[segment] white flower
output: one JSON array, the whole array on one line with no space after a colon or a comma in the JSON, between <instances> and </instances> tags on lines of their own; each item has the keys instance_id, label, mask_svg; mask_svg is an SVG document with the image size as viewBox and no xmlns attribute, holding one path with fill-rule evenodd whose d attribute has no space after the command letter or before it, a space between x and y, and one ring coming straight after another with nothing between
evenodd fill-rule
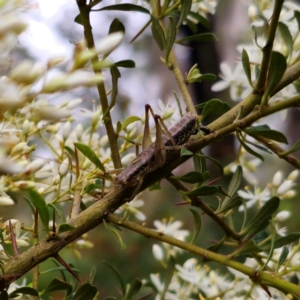
<instances>
[{"instance_id":1,"label":"white flower","mask_svg":"<svg viewBox=\"0 0 300 300\"><path fill-rule=\"evenodd\" d=\"M206 273L198 263L196 259L192 258L186 261L183 265L184 266L177 265L175 266L178 271L178 276L188 283L192 283L194 285L198 285L204 279L207 283Z\"/></svg>"},{"instance_id":2,"label":"white flower","mask_svg":"<svg viewBox=\"0 0 300 300\"><path fill-rule=\"evenodd\" d=\"M267 186L262 192L259 188L254 187L254 192L251 192L247 187L246 191L240 190L237 192L239 196L246 200L246 207L249 208L255 205L255 204L259 204L261 207L262 203L260 202L265 202L270 199L271 195L269 190ZM244 210L244 206L240 206L239 211L243 211Z\"/></svg>"},{"instance_id":3,"label":"white flower","mask_svg":"<svg viewBox=\"0 0 300 300\"><path fill-rule=\"evenodd\" d=\"M185 240L185 238L189 235L189 231L186 230L178 229L182 226L182 222L180 221L174 221L173 223L172 219L168 220L164 219L163 222L156 220L154 222L154 227L155 225L157 231L183 241Z\"/></svg>"},{"instance_id":4,"label":"white flower","mask_svg":"<svg viewBox=\"0 0 300 300\"><path fill-rule=\"evenodd\" d=\"M159 245L155 244L152 247L152 251L154 256L156 260L161 261L164 259L164 253L162 249Z\"/></svg>"},{"instance_id":5,"label":"white flower","mask_svg":"<svg viewBox=\"0 0 300 300\"><path fill-rule=\"evenodd\" d=\"M136 196L133 201L126 203L119 208L116 212L119 213L119 214L124 212L126 217L127 213L129 215L134 215L135 218L141 221L145 221L146 219L146 218L145 214L138 209L144 206L144 201L140 199L136 199L138 198Z\"/></svg>"}]
</instances>

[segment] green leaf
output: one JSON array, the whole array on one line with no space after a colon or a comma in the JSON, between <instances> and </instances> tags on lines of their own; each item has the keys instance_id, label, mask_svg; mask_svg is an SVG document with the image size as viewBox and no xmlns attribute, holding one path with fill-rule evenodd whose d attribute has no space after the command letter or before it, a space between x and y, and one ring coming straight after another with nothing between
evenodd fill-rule
<instances>
[{"instance_id":1,"label":"green leaf","mask_svg":"<svg viewBox=\"0 0 300 300\"><path fill-rule=\"evenodd\" d=\"M124 296L126 292L126 287L123 279L121 274L120 274L118 270L109 263L103 260L102 263L109 267L110 269L114 274L119 282L122 294Z\"/></svg>"},{"instance_id":2,"label":"green leaf","mask_svg":"<svg viewBox=\"0 0 300 300\"><path fill-rule=\"evenodd\" d=\"M187 42L195 41L200 42L206 42L215 41L217 40L215 35L211 33L204 33L202 34L198 34L190 36L180 39L176 40L175 43L181 44Z\"/></svg>"},{"instance_id":3,"label":"green leaf","mask_svg":"<svg viewBox=\"0 0 300 300\"><path fill-rule=\"evenodd\" d=\"M217 253L222 245L223 245L227 238L227 237L225 234L222 239L218 242L208 247L207 250Z\"/></svg>"},{"instance_id":4,"label":"green leaf","mask_svg":"<svg viewBox=\"0 0 300 300\"><path fill-rule=\"evenodd\" d=\"M95 280L97 270L95 266L93 266L89 274L89 282L93 284Z\"/></svg>"},{"instance_id":5,"label":"green leaf","mask_svg":"<svg viewBox=\"0 0 300 300\"><path fill-rule=\"evenodd\" d=\"M254 126L248 127L243 130L244 131L248 134L254 136L261 136L269 139L274 140L278 142L287 144L288 142L286 138L281 132L274 130L270 129L268 125L261 125L257 126Z\"/></svg>"},{"instance_id":6,"label":"green leaf","mask_svg":"<svg viewBox=\"0 0 300 300\"><path fill-rule=\"evenodd\" d=\"M26 201L30 208L33 214L34 214L35 210L35 208L31 200L28 198L24 196L23 197Z\"/></svg>"},{"instance_id":7,"label":"green leaf","mask_svg":"<svg viewBox=\"0 0 300 300\"><path fill-rule=\"evenodd\" d=\"M61 234L60 233L73 230L74 228L73 226L67 223L64 223L59 225L57 234Z\"/></svg>"},{"instance_id":8,"label":"green leaf","mask_svg":"<svg viewBox=\"0 0 300 300\"><path fill-rule=\"evenodd\" d=\"M97 167L101 170L101 171L106 172L104 165L102 163L98 157L92 149L88 146L84 144L80 143L74 143L75 147Z\"/></svg>"},{"instance_id":9,"label":"green leaf","mask_svg":"<svg viewBox=\"0 0 300 300\"><path fill-rule=\"evenodd\" d=\"M203 177L201 173L194 171L195 172L190 172L182 176L172 176L170 177L187 183L192 183L190 184L196 183L203 182Z\"/></svg>"},{"instance_id":10,"label":"green leaf","mask_svg":"<svg viewBox=\"0 0 300 300\"><path fill-rule=\"evenodd\" d=\"M38 297L39 295L38 291L33 288L29 287L23 287L19 288L15 290L11 293L9 294L9 298L14 298L20 295L21 294L29 295L33 296Z\"/></svg>"},{"instance_id":11,"label":"green leaf","mask_svg":"<svg viewBox=\"0 0 300 300\"><path fill-rule=\"evenodd\" d=\"M137 294L141 288L142 286L142 281L137 278L135 278L132 284L131 284L129 289L125 296L124 300L129 300L133 299L133 296Z\"/></svg>"},{"instance_id":12,"label":"green leaf","mask_svg":"<svg viewBox=\"0 0 300 300\"><path fill-rule=\"evenodd\" d=\"M289 29L287 25L281 22L278 22L278 25L279 31L281 35L283 40L287 47L289 55L291 55L293 51L293 39Z\"/></svg>"},{"instance_id":13,"label":"green leaf","mask_svg":"<svg viewBox=\"0 0 300 300\"><path fill-rule=\"evenodd\" d=\"M288 247L284 246L282 249L278 262L276 270L278 271L280 267L285 261L288 256L289 252L289 251Z\"/></svg>"},{"instance_id":14,"label":"green leaf","mask_svg":"<svg viewBox=\"0 0 300 300\"><path fill-rule=\"evenodd\" d=\"M262 50L262 48L258 43L257 39L258 37L256 28L253 24L252 26L252 31L253 29L255 43L258 48Z\"/></svg>"},{"instance_id":15,"label":"green leaf","mask_svg":"<svg viewBox=\"0 0 300 300\"><path fill-rule=\"evenodd\" d=\"M221 186L202 186L204 187L200 187L187 192L180 191L185 195L190 196L207 196L212 195L218 193L224 194L224 192Z\"/></svg>"},{"instance_id":16,"label":"green leaf","mask_svg":"<svg viewBox=\"0 0 300 300\"><path fill-rule=\"evenodd\" d=\"M251 70L249 58L248 54L245 49L243 49L242 54L242 63L246 76L251 87L253 87L252 81L251 78Z\"/></svg>"},{"instance_id":17,"label":"green leaf","mask_svg":"<svg viewBox=\"0 0 300 300\"><path fill-rule=\"evenodd\" d=\"M272 92L281 79L286 69L287 65L285 57L280 53L278 52L273 51L271 55L268 74L268 84L265 93L265 95L269 95L268 96L272 94Z\"/></svg>"},{"instance_id":18,"label":"green leaf","mask_svg":"<svg viewBox=\"0 0 300 300\"><path fill-rule=\"evenodd\" d=\"M218 99L212 99L202 105L204 106L204 107L201 114L202 120L206 118L208 116L214 113L224 113L231 109L229 105L226 103ZM194 107L199 108L199 104Z\"/></svg>"},{"instance_id":19,"label":"green leaf","mask_svg":"<svg viewBox=\"0 0 300 300\"><path fill-rule=\"evenodd\" d=\"M106 229L111 233L112 233L112 235L116 237L120 243L121 248L123 251L126 247L126 245L122 239L119 233L115 228L116 227L113 227L109 224L103 219L103 223Z\"/></svg>"},{"instance_id":20,"label":"green leaf","mask_svg":"<svg viewBox=\"0 0 300 300\"><path fill-rule=\"evenodd\" d=\"M171 51L175 41L177 31L176 29L176 25L173 17L169 17L169 22L166 33L166 37L165 52L165 60L168 65L168 61L169 55Z\"/></svg>"},{"instance_id":21,"label":"green leaf","mask_svg":"<svg viewBox=\"0 0 300 300\"><path fill-rule=\"evenodd\" d=\"M239 255L245 253L258 253L262 252L262 249L258 247L254 240L249 240L239 248L231 254L230 253L230 257Z\"/></svg>"},{"instance_id":22,"label":"green leaf","mask_svg":"<svg viewBox=\"0 0 300 300\"><path fill-rule=\"evenodd\" d=\"M248 146L247 145L239 136L238 134L237 137L239 141L245 150L249 153L263 161L264 161L264 158L259 154L253 150Z\"/></svg>"},{"instance_id":23,"label":"green leaf","mask_svg":"<svg viewBox=\"0 0 300 300\"><path fill-rule=\"evenodd\" d=\"M206 155L201 154L202 158L207 159L211 161L215 164L219 171L222 176L224 172L223 166L219 161L209 156L204 156ZM195 154L198 155L200 154ZM202 174L203 176L203 173Z\"/></svg>"},{"instance_id":24,"label":"green leaf","mask_svg":"<svg viewBox=\"0 0 300 300\"><path fill-rule=\"evenodd\" d=\"M215 210L215 214L218 214L223 213L229 210L234 208L235 207L240 206L242 203L242 198L239 196L234 196L236 197L228 198L227 202L223 201L221 206L216 212Z\"/></svg>"},{"instance_id":25,"label":"green leaf","mask_svg":"<svg viewBox=\"0 0 300 300\"><path fill-rule=\"evenodd\" d=\"M112 84L111 99L110 103L107 109L104 111L102 119L103 119L104 122L104 124L107 117L108 112L115 106L117 96L118 92L118 81L121 76L121 75L117 67L115 66L111 66L110 68L110 72L112 80Z\"/></svg>"},{"instance_id":26,"label":"green leaf","mask_svg":"<svg viewBox=\"0 0 300 300\"><path fill-rule=\"evenodd\" d=\"M82 21L81 16L79 13L74 19L74 22L80 25L83 25Z\"/></svg>"},{"instance_id":27,"label":"green leaf","mask_svg":"<svg viewBox=\"0 0 300 300\"><path fill-rule=\"evenodd\" d=\"M116 67L131 68L135 68L135 62L132 60L121 60L123 61L119 61L114 64Z\"/></svg>"},{"instance_id":28,"label":"green leaf","mask_svg":"<svg viewBox=\"0 0 300 300\"><path fill-rule=\"evenodd\" d=\"M274 196L266 202L265 203L257 213L248 223L245 227L240 233L242 236L249 235L253 235L267 227L271 218L273 214L278 208L280 202L279 198Z\"/></svg>"},{"instance_id":29,"label":"green leaf","mask_svg":"<svg viewBox=\"0 0 300 300\"><path fill-rule=\"evenodd\" d=\"M37 210L40 217L42 221L46 233L49 233L49 213L47 205L44 198L36 191L34 190L29 190L29 196L33 204Z\"/></svg>"},{"instance_id":30,"label":"green leaf","mask_svg":"<svg viewBox=\"0 0 300 300\"><path fill-rule=\"evenodd\" d=\"M61 290L65 290L67 292L67 296L68 294L69 296L73 289L71 284L68 283L56 278L55 277L43 291L42 291L40 296L42 296L47 293L49 292Z\"/></svg>"},{"instance_id":31,"label":"green leaf","mask_svg":"<svg viewBox=\"0 0 300 300\"><path fill-rule=\"evenodd\" d=\"M125 129L126 129L126 127L130 124L134 122L142 120L138 117L136 116L130 116L132 117L128 117L123 123L121 127L121 131Z\"/></svg>"},{"instance_id":32,"label":"green leaf","mask_svg":"<svg viewBox=\"0 0 300 300\"><path fill-rule=\"evenodd\" d=\"M176 27L179 28L186 19L188 15L190 12L192 4L192 0L180 0L181 4L180 17Z\"/></svg>"},{"instance_id":33,"label":"green leaf","mask_svg":"<svg viewBox=\"0 0 300 300\"><path fill-rule=\"evenodd\" d=\"M102 11L111 10L126 11L130 11L139 12L147 14L150 14L149 10L141 6L132 4L117 4L115 5L107 6L100 9L94 9L91 11Z\"/></svg>"},{"instance_id":34,"label":"green leaf","mask_svg":"<svg viewBox=\"0 0 300 300\"><path fill-rule=\"evenodd\" d=\"M151 29L153 37L160 49L161 50L163 51L165 49L166 39L165 41L165 36L163 31L158 20L153 16L151 16L151 23L152 21Z\"/></svg>"},{"instance_id":35,"label":"green leaf","mask_svg":"<svg viewBox=\"0 0 300 300\"><path fill-rule=\"evenodd\" d=\"M298 31L300 31L300 12L295 10L294 12L294 16L297 22L298 26Z\"/></svg>"},{"instance_id":36,"label":"green leaf","mask_svg":"<svg viewBox=\"0 0 300 300\"><path fill-rule=\"evenodd\" d=\"M300 149L300 140L298 140L291 148L284 152L280 153L280 156L284 156L294 152Z\"/></svg>"},{"instance_id":37,"label":"green leaf","mask_svg":"<svg viewBox=\"0 0 300 300\"><path fill-rule=\"evenodd\" d=\"M275 239L274 246L275 249L280 248L282 247L298 241L300 237L300 233L298 232L294 233L287 234L286 236L279 236ZM268 243L262 246L263 250L266 251L270 248L270 241L268 241Z\"/></svg>"},{"instance_id":38,"label":"green leaf","mask_svg":"<svg viewBox=\"0 0 300 300\"><path fill-rule=\"evenodd\" d=\"M158 181L156 182L150 186L149 185L149 189L148 187L149 191L161 190L160 181Z\"/></svg>"},{"instance_id":39,"label":"green leaf","mask_svg":"<svg viewBox=\"0 0 300 300\"><path fill-rule=\"evenodd\" d=\"M87 282L80 286L80 287L76 292L74 296L73 295L72 300L93 300L97 293L97 288L89 283Z\"/></svg>"},{"instance_id":40,"label":"green leaf","mask_svg":"<svg viewBox=\"0 0 300 300\"><path fill-rule=\"evenodd\" d=\"M194 19L206 28L209 29L211 28L211 25L209 21L201 15L197 13L190 11L189 14L190 17Z\"/></svg>"},{"instance_id":41,"label":"green leaf","mask_svg":"<svg viewBox=\"0 0 300 300\"><path fill-rule=\"evenodd\" d=\"M194 226L192 236L190 243L191 244L193 244L200 231L201 227L201 218L199 214L196 210L192 209L189 209L191 212L193 216L194 224Z\"/></svg>"},{"instance_id":42,"label":"green leaf","mask_svg":"<svg viewBox=\"0 0 300 300\"><path fill-rule=\"evenodd\" d=\"M228 194L232 196L234 195L234 194L238 189L241 183L243 176L243 170L241 166L239 165L238 165L233 175L228 188Z\"/></svg>"},{"instance_id":43,"label":"green leaf","mask_svg":"<svg viewBox=\"0 0 300 300\"><path fill-rule=\"evenodd\" d=\"M190 156L194 154L194 153L187 149L188 148L182 147L180 152L180 156Z\"/></svg>"},{"instance_id":44,"label":"green leaf","mask_svg":"<svg viewBox=\"0 0 300 300\"><path fill-rule=\"evenodd\" d=\"M112 22L109 29L109 34L116 32L120 32L120 31L125 33L125 28L122 22L117 18L115 18Z\"/></svg>"},{"instance_id":45,"label":"green leaf","mask_svg":"<svg viewBox=\"0 0 300 300\"><path fill-rule=\"evenodd\" d=\"M49 207L53 209L57 214L62 222L65 223L66 221L64 214L53 204L51 203L49 203L48 206Z\"/></svg>"}]
</instances>

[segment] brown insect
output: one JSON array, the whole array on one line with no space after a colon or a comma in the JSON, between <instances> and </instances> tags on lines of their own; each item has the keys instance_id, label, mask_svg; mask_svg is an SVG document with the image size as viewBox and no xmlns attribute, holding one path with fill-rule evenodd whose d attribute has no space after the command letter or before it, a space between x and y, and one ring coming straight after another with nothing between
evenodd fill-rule
<instances>
[{"instance_id":1,"label":"brown insect","mask_svg":"<svg viewBox=\"0 0 300 300\"><path fill-rule=\"evenodd\" d=\"M183 144L187 142L191 135L196 133L196 116L191 113L188 113L169 129L167 129L159 115L154 114L150 106L146 105L145 107L146 111L146 117L143 145L144 151L138 156L117 176L116 181L119 184L124 185L135 181L136 180L142 182L142 178L147 174L166 164L167 151L180 149ZM156 139L154 144L150 145L151 143L149 123L149 110L154 118L156 129Z\"/></svg>"}]
</instances>

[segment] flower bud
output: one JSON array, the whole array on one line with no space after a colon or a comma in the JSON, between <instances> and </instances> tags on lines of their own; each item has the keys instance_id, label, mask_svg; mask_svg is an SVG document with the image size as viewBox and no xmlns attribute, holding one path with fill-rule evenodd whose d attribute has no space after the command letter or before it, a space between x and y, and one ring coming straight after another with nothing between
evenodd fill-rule
<instances>
[{"instance_id":1,"label":"flower bud","mask_svg":"<svg viewBox=\"0 0 300 300\"><path fill-rule=\"evenodd\" d=\"M276 187L277 187L282 183L283 179L283 173L281 171L277 171L273 177L272 185Z\"/></svg>"},{"instance_id":2,"label":"flower bud","mask_svg":"<svg viewBox=\"0 0 300 300\"><path fill-rule=\"evenodd\" d=\"M14 191L25 189L31 189L35 188L35 182L31 181L30 181L20 180L22 181L17 181L13 183L14 189L15 187Z\"/></svg>"},{"instance_id":3,"label":"flower bud","mask_svg":"<svg viewBox=\"0 0 300 300\"><path fill-rule=\"evenodd\" d=\"M65 159L62 163L59 169L59 173L61 176L65 176L67 173L70 167L69 164L69 160L67 159Z\"/></svg>"},{"instance_id":4,"label":"flower bud","mask_svg":"<svg viewBox=\"0 0 300 300\"><path fill-rule=\"evenodd\" d=\"M65 140L69 137L71 129L71 124L70 122L66 122L64 125L63 129L62 134L63 139Z\"/></svg>"},{"instance_id":5,"label":"flower bud","mask_svg":"<svg viewBox=\"0 0 300 300\"><path fill-rule=\"evenodd\" d=\"M0 206L10 206L14 205L14 201L8 196L0 196Z\"/></svg>"},{"instance_id":6,"label":"flower bud","mask_svg":"<svg viewBox=\"0 0 300 300\"><path fill-rule=\"evenodd\" d=\"M29 85L33 83L45 73L45 66L39 62L35 63L31 61L27 60L25 60L18 65L10 72L9 76L11 79L19 84Z\"/></svg>"},{"instance_id":7,"label":"flower bud","mask_svg":"<svg viewBox=\"0 0 300 300\"><path fill-rule=\"evenodd\" d=\"M55 57L48 60L47 65L47 66L49 69L53 67L62 63L65 59L65 57L61 57L63 56L59 57Z\"/></svg>"},{"instance_id":8,"label":"flower bud","mask_svg":"<svg viewBox=\"0 0 300 300\"><path fill-rule=\"evenodd\" d=\"M96 44L95 46L97 54L107 54L114 50L115 48L119 46L123 39L124 35L124 33L122 32L117 32L110 34L97 43Z\"/></svg>"},{"instance_id":9,"label":"flower bud","mask_svg":"<svg viewBox=\"0 0 300 300\"><path fill-rule=\"evenodd\" d=\"M36 172L42 168L46 163L46 161L42 159L37 159L35 160L28 165L26 167L24 171L24 173L29 174L35 173Z\"/></svg>"},{"instance_id":10,"label":"flower bud","mask_svg":"<svg viewBox=\"0 0 300 300\"><path fill-rule=\"evenodd\" d=\"M30 151L30 147L28 146L26 142L22 142L18 144L12 148L11 152L11 156L20 155L22 155L28 153Z\"/></svg>"}]
</instances>

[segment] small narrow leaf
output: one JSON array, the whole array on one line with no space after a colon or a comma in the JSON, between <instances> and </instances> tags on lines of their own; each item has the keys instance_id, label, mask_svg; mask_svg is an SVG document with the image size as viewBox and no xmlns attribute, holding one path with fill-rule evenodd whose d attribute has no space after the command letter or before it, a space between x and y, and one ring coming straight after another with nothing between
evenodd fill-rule
<instances>
[{"instance_id":1,"label":"small narrow leaf","mask_svg":"<svg viewBox=\"0 0 300 300\"><path fill-rule=\"evenodd\" d=\"M245 150L249 153L263 161L264 161L264 158L259 154L253 150L248 146L247 145L239 136L238 134L237 136L239 141Z\"/></svg>"},{"instance_id":2,"label":"small narrow leaf","mask_svg":"<svg viewBox=\"0 0 300 300\"><path fill-rule=\"evenodd\" d=\"M21 294L29 295L33 296L38 297L39 295L38 291L33 288L29 287L22 287L20 288L19 288L13 291L13 292L9 294L9 298L15 298Z\"/></svg>"},{"instance_id":3,"label":"small narrow leaf","mask_svg":"<svg viewBox=\"0 0 300 300\"><path fill-rule=\"evenodd\" d=\"M75 147L86 157L101 170L101 171L106 172L104 165L102 163L98 157L92 149L86 145L81 143L74 143Z\"/></svg>"},{"instance_id":4,"label":"small narrow leaf","mask_svg":"<svg viewBox=\"0 0 300 300\"><path fill-rule=\"evenodd\" d=\"M194 153L187 149L188 148L182 147L180 152L180 156L190 156L194 154Z\"/></svg>"},{"instance_id":5,"label":"small narrow leaf","mask_svg":"<svg viewBox=\"0 0 300 300\"><path fill-rule=\"evenodd\" d=\"M62 223L64 224L60 224L58 228L58 232L57 233L59 234L63 232L70 231L74 229L74 227L67 223Z\"/></svg>"},{"instance_id":6,"label":"small narrow leaf","mask_svg":"<svg viewBox=\"0 0 300 300\"><path fill-rule=\"evenodd\" d=\"M179 39L174 42L180 44L193 41L202 42L206 42L215 41L217 40L215 35L211 33L204 33L202 34L198 34L190 36L180 39Z\"/></svg>"},{"instance_id":7,"label":"small narrow leaf","mask_svg":"<svg viewBox=\"0 0 300 300\"><path fill-rule=\"evenodd\" d=\"M109 34L116 32L120 32L120 31L125 33L125 28L122 22L117 18L115 18L112 22L109 29Z\"/></svg>"},{"instance_id":8,"label":"small narrow leaf","mask_svg":"<svg viewBox=\"0 0 300 300\"><path fill-rule=\"evenodd\" d=\"M294 233L287 234L286 236L279 236L275 239L274 246L275 249L280 248L282 247L298 241L300 237L300 233L298 232ZM270 242L268 243L262 247L264 251L268 250L270 246Z\"/></svg>"},{"instance_id":9,"label":"small narrow leaf","mask_svg":"<svg viewBox=\"0 0 300 300\"><path fill-rule=\"evenodd\" d=\"M230 106L224 102L219 100L220 99L212 99L205 103L205 104L201 114L202 120L206 118L208 116L214 113L224 113L230 109ZM195 107L198 108L198 107L199 106Z\"/></svg>"},{"instance_id":10,"label":"small narrow leaf","mask_svg":"<svg viewBox=\"0 0 300 300\"><path fill-rule=\"evenodd\" d=\"M224 191L223 191L221 186L203 186L187 192L180 191L185 195L190 196L192 195L195 196L207 196L212 195L218 193L224 194Z\"/></svg>"},{"instance_id":11,"label":"small narrow leaf","mask_svg":"<svg viewBox=\"0 0 300 300\"><path fill-rule=\"evenodd\" d=\"M201 227L201 218L199 214L196 210L192 209L189 209L191 212L193 216L194 222L194 227L191 240L190 243L193 244L200 231Z\"/></svg>"},{"instance_id":12,"label":"small narrow leaf","mask_svg":"<svg viewBox=\"0 0 300 300\"><path fill-rule=\"evenodd\" d=\"M278 22L278 25L279 31L281 35L283 40L287 47L289 55L291 55L293 51L293 38L287 25L281 22Z\"/></svg>"},{"instance_id":13,"label":"small narrow leaf","mask_svg":"<svg viewBox=\"0 0 300 300\"><path fill-rule=\"evenodd\" d=\"M278 271L280 267L285 261L288 256L289 252L289 250L287 246L284 246L282 249L278 262L276 270L277 269Z\"/></svg>"},{"instance_id":14,"label":"small narrow leaf","mask_svg":"<svg viewBox=\"0 0 300 300\"><path fill-rule=\"evenodd\" d=\"M282 153L279 154L282 156L284 156L294 152L300 149L300 140L298 140L291 148L286 151Z\"/></svg>"},{"instance_id":15,"label":"small narrow leaf","mask_svg":"<svg viewBox=\"0 0 300 300\"><path fill-rule=\"evenodd\" d=\"M300 12L296 10L294 12L294 16L296 19L298 26L298 31L300 31Z\"/></svg>"},{"instance_id":16,"label":"small narrow leaf","mask_svg":"<svg viewBox=\"0 0 300 300\"><path fill-rule=\"evenodd\" d=\"M139 117L135 116L130 116L132 117L128 117L123 123L121 127L121 130L119 131L125 130L128 125L134 122L142 120Z\"/></svg>"},{"instance_id":17,"label":"small narrow leaf","mask_svg":"<svg viewBox=\"0 0 300 300\"><path fill-rule=\"evenodd\" d=\"M73 290L72 285L59 279L55 278L54 278L49 284L42 292L40 296L41 296L49 292L61 290L65 290L67 293L68 296L72 291Z\"/></svg>"},{"instance_id":18,"label":"small narrow leaf","mask_svg":"<svg viewBox=\"0 0 300 300\"><path fill-rule=\"evenodd\" d=\"M173 17L169 17L169 24L167 28L166 35L165 53L165 60L168 65L168 61L169 55L171 51L175 41L177 31L174 19Z\"/></svg>"},{"instance_id":19,"label":"small narrow leaf","mask_svg":"<svg viewBox=\"0 0 300 300\"><path fill-rule=\"evenodd\" d=\"M93 12L98 11L114 10L121 11L130 11L139 12L147 14L150 14L149 10L139 5L129 4L117 4L115 5L107 6L100 9L94 9L92 10Z\"/></svg>"},{"instance_id":20,"label":"small narrow leaf","mask_svg":"<svg viewBox=\"0 0 300 300\"><path fill-rule=\"evenodd\" d=\"M180 0L181 4L180 17L176 27L179 28L186 19L191 10L192 2L192 0Z\"/></svg>"},{"instance_id":21,"label":"small narrow leaf","mask_svg":"<svg viewBox=\"0 0 300 300\"><path fill-rule=\"evenodd\" d=\"M270 63L269 67L268 76L268 84L266 89L265 94L269 96L272 92L281 79L286 69L287 65L285 57L280 53L278 52L273 51L271 55Z\"/></svg>"},{"instance_id":22,"label":"small narrow leaf","mask_svg":"<svg viewBox=\"0 0 300 300\"><path fill-rule=\"evenodd\" d=\"M118 270L109 263L103 260L102 263L106 265L106 266L110 268L110 269L114 274L119 282L121 290L123 296L125 296L126 291L126 287L124 282L123 279L122 275L120 274Z\"/></svg>"},{"instance_id":23,"label":"small narrow leaf","mask_svg":"<svg viewBox=\"0 0 300 300\"><path fill-rule=\"evenodd\" d=\"M155 40L161 51L162 49L162 52L165 48L166 42L164 33L158 20L153 16L151 16L151 23L152 21L151 29L153 36L153 37Z\"/></svg>"},{"instance_id":24,"label":"small narrow leaf","mask_svg":"<svg viewBox=\"0 0 300 300\"><path fill-rule=\"evenodd\" d=\"M221 206L216 212L215 210L215 214L218 214L223 213L229 210L241 205L242 203L242 198L239 196L234 196L236 197L228 198L228 200L226 202L224 201Z\"/></svg>"},{"instance_id":25,"label":"small narrow leaf","mask_svg":"<svg viewBox=\"0 0 300 300\"><path fill-rule=\"evenodd\" d=\"M116 237L120 243L121 248L123 251L126 247L126 245L122 239L118 231L104 220L103 219L103 223L106 229Z\"/></svg>"},{"instance_id":26,"label":"small narrow leaf","mask_svg":"<svg viewBox=\"0 0 300 300\"><path fill-rule=\"evenodd\" d=\"M205 18L201 15L197 13L190 11L189 16L193 19L194 19L202 25L208 29L211 29L211 23Z\"/></svg>"},{"instance_id":27,"label":"small narrow leaf","mask_svg":"<svg viewBox=\"0 0 300 300\"><path fill-rule=\"evenodd\" d=\"M241 182L243 175L243 171L241 166L239 165L238 165L230 182L228 189L228 194L232 196L234 195L234 194L238 189L241 183Z\"/></svg>"},{"instance_id":28,"label":"small narrow leaf","mask_svg":"<svg viewBox=\"0 0 300 300\"><path fill-rule=\"evenodd\" d=\"M197 172L190 172L182 176L172 176L172 178L188 183L192 183L190 184L196 183L203 182L203 177L201 173Z\"/></svg>"},{"instance_id":29,"label":"small narrow leaf","mask_svg":"<svg viewBox=\"0 0 300 300\"><path fill-rule=\"evenodd\" d=\"M29 196L33 204L37 210L40 217L42 221L46 233L49 233L49 213L47 205L44 198L36 191L34 190L29 190Z\"/></svg>"},{"instance_id":30,"label":"small narrow leaf","mask_svg":"<svg viewBox=\"0 0 300 300\"><path fill-rule=\"evenodd\" d=\"M288 142L286 138L281 132L274 130L270 129L268 125L261 125L259 126L253 126L245 128L244 131L248 134L254 136L261 136L269 139L274 140L278 142L287 144Z\"/></svg>"},{"instance_id":31,"label":"small narrow leaf","mask_svg":"<svg viewBox=\"0 0 300 300\"><path fill-rule=\"evenodd\" d=\"M135 68L135 62L132 60L121 60L123 61L119 61L114 64L116 67L131 68Z\"/></svg>"},{"instance_id":32,"label":"small narrow leaf","mask_svg":"<svg viewBox=\"0 0 300 300\"><path fill-rule=\"evenodd\" d=\"M246 226L241 232L240 234L243 236L247 234L248 235L253 235L262 230L269 224L269 220L270 220L273 214L278 208L280 202L279 198L274 196L265 203L254 217L250 220Z\"/></svg>"},{"instance_id":33,"label":"small narrow leaf","mask_svg":"<svg viewBox=\"0 0 300 300\"><path fill-rule=\"evenodd\" d=\"M251 78L251 70L249 58L248 54L245 49L243 49L242 54L242 63L246 76L251 87L253 87L252 81Z\"/></svg>"},{"instance_id":34,"label":"small narrow leaf","mask_svg":"<svg viewBox=\"0 0 300 300\"><path fill-rule=\"evenodd\" d=\"M126 294L125 300L126 299L133 299L133 296L137 294L138 293L142 286L142 282L137 278L135 278L131 285L130 286L130 287L127 293Z\"/></svg>"},{"instance_id":35,"label":"small narrow leaf","mask_svg":"<svg viewBox=\"0 0 300 300\"><path fill-rule=\"evenodd\" d=\"M80 287L76 292L72 299L73 300L93 300L97 293L97 288L89 283L90 282L87 282L80 286Z\"/></svg>"}]
</instances>

